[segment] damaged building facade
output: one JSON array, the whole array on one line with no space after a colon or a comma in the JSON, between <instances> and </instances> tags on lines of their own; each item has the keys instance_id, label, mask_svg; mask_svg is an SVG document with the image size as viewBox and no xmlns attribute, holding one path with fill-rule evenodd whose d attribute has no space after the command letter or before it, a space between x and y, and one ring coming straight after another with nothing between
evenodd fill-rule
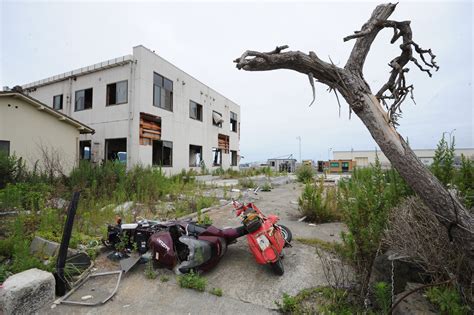
<instances>
[{"instance_id":1,"label":"damaged building facade","mask_svg":"<svg viewBox=\"0 0 474 315\"><path fill-rule=\"evenodd\" d=\"M140 45L133 48L133 54L117 58L21 86L25 93L51 106L55 109L95 129L95 135L85 134L80 137L80 157L98 164L106 160L118 160L130 167L137 165L162 167L167 174L175 174L184 169L205 167L211 170L215 168L239 168L240 106L218 93L148 49Z\"/></svg>"}]
</instances>

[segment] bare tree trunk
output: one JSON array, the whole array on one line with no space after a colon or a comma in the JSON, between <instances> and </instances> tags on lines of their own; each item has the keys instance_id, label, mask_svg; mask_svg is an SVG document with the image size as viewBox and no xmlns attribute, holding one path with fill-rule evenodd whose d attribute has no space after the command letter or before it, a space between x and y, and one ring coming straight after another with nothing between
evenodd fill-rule
<instances>
[{"instance_id":1,"label":"bare tree trunk","mask_svg":"<svg viewBox=\"0 0 474 315\"><path fill-rule=\"evenodd\" d=\"M307 54L297 51L281 52L289 46L281 46L270 52L247 51L234 61L239 69L250 71L261 71L281 69L291 69L307 75L314 93L314 80L330 87L335 93L340 92L354 113L361 119L383 152L407 183L421 198L447 229L438 233L448 233L450 238L463 250L471 268L470 280L474 266L474 217L455 197L454 198L422 163L395 129L400 113L400 105L413 89L412 85L406 85L405 76L407 63L411 61L422 71L426 72L431 76L431 70L439 69L430 50L425 50L412 40L412 34L409 21L400 22L387 20L396 7L396 4L384 4L376 7L368 21L363 25L362 29L344 40L357 39L352 52L344 68L339 68L332 63L328 63L318 58L314 52ZM385 28L393 28L394 34L391 43L395 43L400 37L404 42L400 45L401 53L389 63L392 71L387 83L374 95L363 77L363 66L369 50L379 31ZM423 61L422 66L413 55L413 49ZM387 100L393 102L389 107ZM382 107L381 101L385 106L387 110Z\"/></svg>"}]
</instances>

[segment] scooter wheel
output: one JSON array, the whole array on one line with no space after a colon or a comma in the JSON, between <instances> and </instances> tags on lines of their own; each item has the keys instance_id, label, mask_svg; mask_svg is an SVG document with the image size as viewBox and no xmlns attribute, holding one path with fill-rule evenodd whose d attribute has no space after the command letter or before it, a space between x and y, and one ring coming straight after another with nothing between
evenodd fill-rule
<instances>
[{"instance_id":1,"label":"scooter wheel","mask_svg":"<svg viewBox=\"0 0 474 315\"><path fill-rule=\"evenodd\" d=\"M273 271L276 275L282 276L284 273L284 268L283 263L280 258L275 262L270 264Z\"/></svg>"},{"instance_id":2,"label":"scooter wheel","mask_svg":"<svg viewBox=\"0 0 474 315\"><path fill-rule=\"evenodd\" d=\"M282 235L286 242L287 243L291 243L292 239L292 234L290 230L290 229L283 225L277 225L280 227Z\"/></svg>"}]
</instances>

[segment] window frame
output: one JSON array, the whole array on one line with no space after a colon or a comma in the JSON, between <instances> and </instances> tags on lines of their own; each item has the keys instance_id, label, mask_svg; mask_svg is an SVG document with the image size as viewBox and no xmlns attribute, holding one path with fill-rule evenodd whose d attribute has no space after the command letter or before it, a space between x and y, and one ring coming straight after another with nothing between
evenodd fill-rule
<instances>
[{"instance_id":1,"label":"window frame","mask_svg":"<svg viewBox=\"0 0 474 315\"><path fill-rule=\"evenodd\" d=\"M222 128L223 123L222 122L218 124L215 123L214 119L214 115L213 115L214 113L218 114L222 117L224 116L220 113L214 110L212 112L212 118L211 116L212 121L212 125L217 127Z\"/></svg>"},{"instance_id":2,"label":"window frame","mask_svg":"<svg viewBox=\"0 0 474 315\"><path fill-rule=\"evenodd\" d=\"M161 142L161 155L162 159L161 162L162 164L156 164L154 163L153 152L152 155L152 164L153 166L162 167L173 167L173 151L174 153L173 143L172 141L160 140L153 140L153 143L157 142ZM171 149L170 160L170 164L168 165L164 165L163 163L164 149L166 147L170 149ZM163 145L166 143L168 146ZM168 145L171 144L171 146Z\"/></svg>"},{"instance_id":3,"label":"window frame","mask_svg":"<svg viewBox=\"0 0 474 315\"><path fill-rule=\"evenodd\" d=\"M237 133L238 131L238 115L235 113L231 111L230 112L230 131L233 132Z\"/></svg>"},{"instance_id":4,"label":"window frame","mask_svg":"<svg viewBox=\"0 0 474 315\"><path fill-rule=\"evenodd\" d=\"M238 166L238 152L235 150L230 150L230 166ZM234 161L234 153L235 155L235 164L233 163Z\"/></svg>"},{"instance_id":5,"label":"window frame","mask_svg":"<svg viewBox=\"0 0 474 315\"><path fill-rule=\"evenodd\" d=\"M93 88L91 87L89 88L87 88L75 91L74 110L75 112L79 111L90 110L93 108ZM77 96L79 92L84 92L84 102L83 107L82 109L78 109L77 104ZM91 100L90 107L86 108L86 91L89 91L87 90L91 90Z\"/></svg>"},{"instance_id":6,"label":"window frame","mask_svg":"<svg viewBox=\"0 0 474 315\"><path fill-rule=\"evenodd\" d=\"M174 102L173 100L174 96L174 82L162 75L156 72L153 72L153 93L152 106L160 108L169 111L173 112ZM160 93L159 104L156 104L156 88L159 88ZM170 100L170 106L166 108L166 102L167 96ZM171 90L165 86L171 84Z\"/></svg>"},{"instance_id":7,"label":"window frame","mask_svg":"<svg viewBox=\"0 0 474 315\"><path fill-rule=\"evenodd\" d=\"M106 107L111 106L120 105L128 103L128 80L123 80L115 82L106 85ZM117 84L122 83L124 83L125 81L126 87L126 94L125 101L121 102L117 102ZM115 103L110 103L109 91L109 87L113 85L115 85Z\"/></svg>"},{"instance_id":8,"label":"window frame","mask_svg":"<svg viewBox=\"0 0 474 315\"><path fill-rule=\"evenodd\" d=\"M7 150L5 150L5 151L8 157L9 155L10 157L11 145L11 141L7 140L0 140L0 144L1 143L3 147L4 144L7 148ZM0 150L2 150L1 148Z\"/></svg>"},{"instance_id":9,"label":"window frame","mask_svg":"<svg viewBox=\"0 0 474 315\"><path fill-rule=\"evenodd\" d=\"M212 166L215 167L221 167L222 165L222 157L223 153L221 148L220 150L218 147L213 147L212 150ZM215 163L215 154L217 153L219 157L219 163Z\"/></svg>"},{"instance_id":10,"label":"window frame","mask_svg":"<svg viewBox=\"0 0 474 315\"><path fill-rule=\"evenodd\" d=\"M189 163L189 167L200 167L202 164L204 160L203 157L203 146L190 144L189 147L189 156L190 158ZM198 164L192 164L191 161L191 149L192 147L196 148L200 148L200 160Z\"/></svg>"},{"instance_id":11,"label":"window frame","mask_svg":"<svg viewBox=\"0 0 474 315\"><path fill-rule=\"evenodd\" d=\"M194 120L202 122L203 120L203 105L200 104L191 100L190 99L189 106L189 117ZM192 117L192 106L193 104L196 105L197 111L197 116L199 117Z\"/></svg>"},{"instance_id":12,"label":"window frame","mask_svg":"<svg viewBox=\"0 0 474 315\"><path fill-rule=\"evenodd\" d=\"M53 96L53 109L58 110L62 110L63 108L63 94L61 94ZM60 106L61 107L57 108L56 107L55 101L57 97L60 97Z\"/></svg>"}]
</instances>

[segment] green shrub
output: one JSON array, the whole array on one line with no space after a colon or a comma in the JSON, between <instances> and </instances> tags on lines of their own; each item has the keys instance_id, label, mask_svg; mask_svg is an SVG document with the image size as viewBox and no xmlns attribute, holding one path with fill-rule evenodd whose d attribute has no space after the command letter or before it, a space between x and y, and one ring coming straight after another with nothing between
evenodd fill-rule
<instances>
[{"instance_id":1,"label":"green shrub","mask_svg":"<svg viewBox=\"0 0 474 315\"><path fill-rule=\"evenodd\" d=\"M218 288L213 288L210 292L210 293L219 297L220 297L224 294L223 293L222 289Z\"/></svg>"},{"instance_id":2,"label":"green shrub","mask_svg":"<svg viewBox=\"0 0 474 315\"><path fill-rule=\"evenodd\" d=\"M434 175L446 186L449 184L451 184L454 176L454 164L455 142L453 137L450 145L449 146L444 137L444 132L443 135L437 146L432 164L431 169Z\"/></svg>"},{"instance_id":3,"label":"green shrub","mask_svg":"<svg viewBox=\"0 0 474 315\"><path fill-rule=\"evenodd\" d=\"M288 313L294 313L297 311L299 302L297 298L298 297L288 295L287 293L283 293L282 301L281 303L277 301L275 303L278 307L281 312Z\"/></svg>"},{"instance_id":4,"label":"green shrub","mask_svg":"<svg viewBox=\"0 0 474 315\"><path fill-rule=\"evenodd\" d=\"M9 156L7 153L2 150L0 152L0 189L4 188L8 183L15 183L23 181L28 177L28 172L24 160L20 157L18 158L14 155Z\"/></svg>"},{"instance_id":5,"label":"green shrub","mask_svg":"<svg viewBox=\"0 0 474 315\"><path fill-rule=\"evenodd\" d=\"M11 209L16 208L22 210L26 210L37 211L43 208L50 196L53 189L51 185L44 183L26 183L7 184L5 188L0 191L0 209Z\"/></svg>"},{"instance_id":6,"label":"green shrub","mask_svg":"<svg viewBox=\"0 0 474 315\"><path fill-rule=\"evenodd\" d=\"M272 190L272 186L270 182L265 182L261 187L261 191L268 192L266 191L270 191Z\"/></svg>"},{"instance_id":7,"label":"green shrub","mask_svg":"<svg viewBox=\"0 0 474 315\"><path fill-rule=\"evenodd\" d=\"M313 166L305 165L301 165L296 171L297 180L300 182L306 183L307 182L312 181L314 175L314 171L312 167Z\"/></svg>"},{"instance_id":8,"label":"green shrub","mask_svg":"<svg viewBox=\"0 0 474 315\"><path fill-rule=\"evenodd\" d=\"M160 281L164 283L164 282L168 282L169 281L169 277L164 275L163 275L160 277Z\"/></svg>"},{"instance_id":9,"label":"green shrub","mask_svg":"<svg viewBox=\"0 0 474 315\"><path fill-rule=\"evenodd\" d=\"M474 163L463 155L461 155L461 166L459 171L455 179L456 184L459 190L465 205L470 210L474 205Z\"/></svg>"},{"instance_id":10,"label":"green shrub","mask_svg":"<svg viewBox=\"0 0 474 315\"><path fill-rule=\"evenodd\" d=\"M298 199L299 209L303 216L306 216L306 220L319 223L331 222L340 219L340 215L337 209L337 198L335 188L329 187L325 190L323 181L322 179L315 183L307 182L301 195Z\"/></svg>"},{"instance_id":11,"label":"green shrub","mask_svg":"<svg viewBox=\"0 0 474 315\"><path fill-rule=\"evenodd\" d=\"M348 233L342 233L342 237L346 256L354 266L361 288L361 296L364 296L367 290L373 262L380 245L384 230L387 226L389 210L397 204L403 197L407 196L410 192L403 180L394 170L383 172L377 158L375 166L353 170L352 178L339 181L339 206L343 213L343 220L348 228Z\"/></svg>"},{"instance_id":12,"label":"green shrub","mask_svg":"<svg viewBox=\"0 0 474 315\"><path fill-rule=\"evenodd\" d=\"M147 263L144 272L146 278L151 279L156 279L158 275L158 272L154 270L153 264L151 260L148 262Z\"/></svg>"},{"instance_id":13,"label":"green shrub","mask_svg":"<svg viewBox=\"0 0 474 315\"><path fill-rule=\"evenodd\" d=\"M385 282L376 282L373 289L376 302L383 314L387 314L391 307L391 288L389 284Z\"/></svg>"},{"instance_id":14,"label":"green shrub","mask_svg":"<svg viewBox=\"0 0 474 315\"><path fill-rule=\"evenodd\" d=\"M426 295L429 301L438 307L442 314L459 315L469 314L471 310L467 305L463 305L461 297L458 291L451 287L443 287L431 287L426 291Z\"/></svg>"},{"instance_id":15,"label":"green shrub","mask_svg":"<svg viewBox=\"0 0 474 315\"><path fill-rule=\"evenodd\" d=\"M239 179L238 184L243 188L255 188L256 186L256 185L253 181L253 180L247 177L248 178L243 178Z\"/></svg>"},{"instance_id":16,"label":"green shrub","mask_svg":"<svg viewBox=\"0 0 474 315\"><path fill-rule=\"evenodd\" d=\"M178 276L178 282L181 288L188 288L203 292L204 291L207 284L207 279L203 277L198 274L191 271L190 273Z\"/></svg>"}]
</instances>

